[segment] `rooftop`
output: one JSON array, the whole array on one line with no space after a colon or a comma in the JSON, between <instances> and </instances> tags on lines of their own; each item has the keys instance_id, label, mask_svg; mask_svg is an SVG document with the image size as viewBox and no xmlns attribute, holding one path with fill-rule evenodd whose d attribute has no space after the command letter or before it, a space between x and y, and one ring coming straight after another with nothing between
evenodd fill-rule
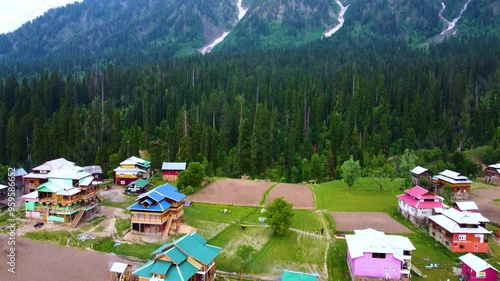
<instances>
[{"instance_id":1,"label":"rooftop","mask_svg":"<svg viewBox=\"0 0 500 281\"><path fill-rule=\"evenodd\" d=\"M441 180L455 184L456 183L472 183L467 177L463 176L456 172L450 170L446 170L433 177L433 179L441 179Z\"/></svg>"},{"instance_id":2,"label":"rooftop","mask_svg":"<svg viewBox=\"0 0 500 281\"><path fill-rule=\"evenodd\" d=\"M64 158L60 158L52 160L51 160L44 163L43 164L33 168L32 170L44 170L49 171L55 169L59 169L63 167L74 167L75 165L75 163L67 160Z\"/></svg>"},{"instance_id":3,"label":"rooftop","mask_svg":"<svg viewBox=\"0 0 500 281\"><path fill-rule=\"evenodd\" d=\"M480 222L470 216L469 217L470 213L462 213L454 209L448 209L442 211L440 215L429 216L429 219L433 221L451 233L460 233L483 234L490 234L491 232L484 228L479 226ZM458 220L462 224L466 224L478 226L473 228L469 227L461 227L457 221ZM461 216L453 213L456 212L465 215Z\"/></svg>"},{"instance_id":4,"label":"rooftop","mask_svg":"<svg viewBox=\"0 0 500 281\"><path fill-rule=\"evenodd\" d=\"M396 235L387 235L383 232L369 228L364 230L355 230L355 235L345 235L348 248L351 258L357 258L362 256L366 253L389 253L399 260L403 261L403 251L415 250L415 247L407 237Z\"/></svg>"},{"instance_id":5,"label":"rooftop","mask_svg":"<svg viewBox=\"0 0 500 281\"><path fill-rule=\"evenodd\" d=\"M456 204L459 209L459 210L464 211L479 210L479 209L475 203L476 202L470 201L459 201L461 202L456 202Z\"/></svg>"},{"instance_id":6,"label":"rooftop","mask_svg":"<svg viewBox=\"0 0 500 281\"><path fill-rule=\"evenodd\" d=\"M468 253L458 258L460 259L460 260L471 268L477 273L485 270L489 268L490 268L498 272L499 271L487 262L471 253Z\"/></svg>"},{"instance_id":7,"label":"rooftop","mask_svg":"<svg viewBox=\"0 0 500 281\"><path fill-rule=\"evenodd\" d=\"M147 168L150 164L152 162L133 156L130 157L120 163L120 165L140 165Z\"/></svg>"},{"instance_id":8,"label":"rooftop","mask_svg":"<svg viewBox=\"0 0 500 281\"><path fill-rule=\"evenodd\" d=\"M411 170L412 175L413 174L417 174L418 175L428 171L429 170L420 166L417 166Z\"/></svg>"},{"instance_id":9,"label":"rooftop","mask_svg":"<svg viewBox=\"0 0 500 281\"><path fill-rule=\"evenodd\" d=\"M316 274L314 274L299 272L287 270L284 270L282 276L282 281L317 281L317 280L319 276Z\"/></svg>"},{"instance_id":10,"label":"rooftop","mask_svg":"<svg viewBox=\"0 0 500 281\"><path fill-rule=\"evenodd\" d=\"M184 162L163 162L162 167L161 169L164 170L181 171L185 170L186 168L186 163Z\"/></svg>"}]
</instances>

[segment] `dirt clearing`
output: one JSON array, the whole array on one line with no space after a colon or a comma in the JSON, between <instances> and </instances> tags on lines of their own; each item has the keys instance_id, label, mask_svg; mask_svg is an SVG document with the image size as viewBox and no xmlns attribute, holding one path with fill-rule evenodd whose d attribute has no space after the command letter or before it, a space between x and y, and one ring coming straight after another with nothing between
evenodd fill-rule
<instances>
[{"instance_id":1,"label":"dirt clearing","mask_svg":"<svg viewBox=\"0 0 500 281\"><path fill-rule=\"evenodd\" d=\"M411 233L412 231L405 227L385 213L379 212L332 212L331 214L335 222L335 226L338 231L348 231L359 230L363 229L370 228L387 233Z\"/></svg>"},{"instance_id":2,"label":"dirt clearing","mask_svg":"<svg viewBox=\"0 0 500 281\"><path fill-rule=\"evenodd\" d=\"M245 206L258 206L266 190L275 183L269 182L264 182L247 180L229 179L220 179L204 188L198 193L188 196L187 199L193 202L209 203L216 204L240 205Z\"/></svg>"},{"instance_id":3,"label":"dirt clearing","mask_svg":"<svg viewBox=\"0 0 500 281\"><path fill-rule=\"evenodd\" d=\"M315 208L313 193L307 186L294 184L288 184L280 183L271 190L266 200L266 204L268 204L274 199L280 197L284 197L285 200L293 204L294 209L303 209L314 210Z\"/></svg>"},{"instance_id":4,"label":"dirt clearing","mask_svg":"<svg viewBox=\"0 0 500 281\"><path fill-rule=\"evenodd\" d=\"M7 243L1 243L0 248L0 279L14 281L39 280L80 280L84 281L109 280L109 268L115 261L133 264L132 262L122 259L114 255L88 251L80 250L32 241L21 237L17 237L15 247L16 258L15 263L15 274L8 272L7 256L9 252ZM6 241L7 236L0 234L0 241Z\"/></svg>"}]
</instances>

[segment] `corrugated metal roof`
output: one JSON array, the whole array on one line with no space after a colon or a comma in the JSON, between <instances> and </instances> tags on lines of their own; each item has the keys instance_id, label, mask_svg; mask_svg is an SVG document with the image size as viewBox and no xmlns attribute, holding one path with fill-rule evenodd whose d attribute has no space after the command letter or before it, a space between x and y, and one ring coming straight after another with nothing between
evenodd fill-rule
<instances>
[{"instance_id":1,"label":"corrugated metal roof","mask_svg":"<svg viewBox=\"0 0 500 281\"><path fill-rule=\"evenodd\" d=\"M283 270L282 279L282 281L317 281L317 280L319 276L316 274L314 274L299 272L287 270Z\"/></svg>"},{"instance_id":2,"label":"corrugated metal roof","mask_svg":"<svg viewBox=\"0 0 500 281\"><path fill-rule=\"evenodd\" d=\"M162 165L162 170L167 170L182 171L186 169L186 163L184 162L163 162Z\"/></svg>"},{"instance_id":3,"label":"corrugated metal roof","mask_svg":"<svg viewBox=\"0 0 500 281\"><path fill-rule=\"evenodd\" d=\"M131 186L134 185L142 188L148 185L149 183L149 181L141 178L141 179L136 180L128 184L130 185L127 186Z\"/></svg>"},{"instance_id":4,"label":"corrugated metal roof","mask_svg":"<svg viewBox=\"0 0 500 281\"><path fill-rule=\"evenodd\" d=\"M37 179L46 179L48 174L42 174L34 173L30 173L28 174L22 177L26 179L28 178L29 180L30 178Z\"/></svg>"},{"instance_id":5,"label":"corrugated metal roof","mask_svg":"<svg viewBox=\"0 0 500 281\"><path fill-rule=\"evenodd\" d=\"M490 268L498 272L500 270L498 270L486 261L478 257L471 253L468 253L464 255L459 257L460 260L471 268L476 272L480 272Z\"/></svg>"},{"instance_id":6,"label":"corrugated metal roof","mask_svg":"<svg viewBox=\"0 0 500 281\"><path fill-rule=\"evenodd\" d=\"M439 215L431 216L428 218L433 221L451 233L461 233L482 234L490 234L491 232L480 226L476 228L461 228L460 225L448 217L442 214ZM445 209L442 213L446 212L446 210ZM476 224L479 225L479 222Z\"/></svg>"},{"instance_id":7,"label":"corrugated metal roof","mask_svg":"<svg viewBox=\"0 0 500 281\"><path fill-rule=\"evenodd\" d=\"M151 162L134 156L132 156L121 162L120 165L137 165L137 164L145 166L149 166Z\"/></svg>"},{"instance_id":8,"label":"corrugated metal roof","mask_svg":"<svg viewBox=\"0 0 500 281\"><path fill-rule=\"evenodd\" d=\"M123 273L124 273L128 265L128 264L118 262L114 262L111 268L110 267L110 272Z\"/></svg>"},{"instance_id":9,"label":"corrugated metal roof","mask_svg":"<svg viewBox=\"0 0 500 281\"><path fill-rule=\"evenodd\" d=\"M79 184L82 186L88 186L93 183L94 178L91 176L90 176L79 180Z\"/></svg>"},{"instance_id":10,"label":"corrugated metal roof","mask_svg":"<svg viewBox=\"0 0 500 281\"><path fill-rule=\"evenodd\" d=\"M67 190L63 190L56 192L56 195L69 196L79 193L81 190L77 188L72 188L74 189Z\"/></svg>"},{"instance_id":11,"label":"corrugated metal roof","mask_svg":"<svg viewBox=\"0 0 500 281\"><path fill-rule=\"evenodd\" d=\"M58 169L64 166L71 166L69 167L75 166L75 163L67 160L64 158L60 158L52 160L51 160L44 163L32 169L33 170L49 170Z\"/></svg>"},{"instance_id":12,"label":"corrugated metal roof","mask_svg":"<svg viewBox=\"0 0 500 281\"><path fill-rule=\"evenodd\" d=\"M456 222L460 224L479 224L479 222L473 218L467 213L461 212L453 208L452 208L445 210L441 213Z\"/></svg>"},{"instance_id":13,"label":"corrugated metal roof","mask_svg":"<svg viewBox=\"0 0 500 281\"><path fill-rule=\"evenodd\" d=\"M28 173L22 168L16 168L15 173L15 177L22 176L26 175Z\"/></svg>"},{"instance_id":14,"label":"corrugated metal roof","mask_svg":"<svg viewBox=\"0 0 500 281\"><path fill-rule=\"evenodd\" d=\"M170 184L165 184L160 186L159 186L145 193L138 196L138 199L140 199L147 196L153 199L158 202L165 199L166 198L168 198L174 201L179 202L184 199L186 195L178 192L176 187Z\"/></svg>"},{"instance_id":15,"label":"corrugated metal roof","mask_svg":"<svg viewBox=\"0 0 500 281\"><path fill-rule=\"evenodd\" d=\"M406 237L394 235L387 235L383 232L369 228L362 230L355 230L355 235L345 235L348 248L351 258L357 258L362 256L366 253L387 253L396 254L395 257L401 260L398 254L400 250L415 250L415 248L409 239Z\"/></svg>"},{"instance_id":16,"label":"corrugated metal roof","mask_svg":"<svg viewBox=\"0 0 500 281\"><path fill-rule=\"evenodd\" d=\"M490 222L490 220L482 215L481 213L468 213L469 216L481 223L486 223Z\"/></svg>"},{"instance_id":17,"label":"corrugated metal roof","mask_svg":"<svg viewBox=\"0 0 500 281\"><path fill-rule=\"evenodd\" d=\"M147 208L143 206L139 203L138 202L128 207L127 209L135 211L147 211L162 212L166 210L171 207L171 204L165 201L161 201L156 205L151 205L148 207Z\"/></svg>"},{"instance_id":18,"label":"corrugated metal roof","mask_svg":"<svg viewBox=\"0 0 500 281\"><path fill-rule=\"evenodd\" d=\"M443 204L440 198L436 197L437 202L421 202L418 200L411 197L406 194L404 194L397 196L399 199L416 208L423 209L443 208Z\"/></svg>"},{"instance_id":19,"label":"corrugated metal roof","mask_svg":"<svg viewBox=\"0 0 500 281\"><path fill-rule=\"evenodd\" d=\"M151 273L166 275L167 273L167 272L172 265L172 263L167 261L161 260L156 260L150 270Z\"/></svg>"},{"instance_id":20,"label":"corrugated metal roof","mask_svg":"<svg viewBox=\"0 0 500 281\"><path fill-rule=\"evenodd\" d=\"M152 276L151 269L153 266L155 261L153 260L149 260L149 261L145 263L142 267L138 268L137 270L133 272L133 274L139 276L149 278Z\"/></svg>"},{"instance_id":21,"label":"corrugated metal roof","mask_svg":"<svg viewBox=\"0 0 500 281\"><path fill-rule=\"evenodd\" d=\"M429 170L420 166L418 166L414 168L411 171L411 173L416 174L418 175L423 173Z\"/></svg>"},{"instance_id":22,"label":"corrugated metal roof","mask_svg":"<svg viewBox=\"0 0 500 281\"><path fill-rule=\"evenodd\" d=\"M477 209L479 209L475 203L476 202L470 201L459 201L461 202L456 202L456 204L461 211L479 210Z\"/></svg>"},{"instance_id":23,"label":"corrugated metal roof","mask_svg":"<svg viewBox=\"0 0 500 281\"><path fill-rule=\"evenodd\" d=\"M185 255L182 251L175 247L173 247L163 253L167 256L167 257L171 259L175 264L179 264L183 262L183 261L187 259L187 255Z\"/></svg>"},{"instance_id":24,"label":"corrugated metal roof","mask_svg":"<svg viewBox=\"0 0 500 281\"><path fill-rule=\"evenodd\" d=\"M119 173L120 172L136 173L140 172L145 173L148 171L142 169L136 168L126 168L118 167L114 169L114 171Z\"/></svg>"},{"instance_id":25,"label":"corrugated metal roof","mask_svg":"<svg viewBox=\"0 0 500 281\"><path fill-rule=\"evenodd\" d=\"M103 172L101 166L97 165L92 165L94 166L87 166L83 167L84 170L89 173L94 174L102 174Z\"/></svg>"},{"instance_id":26,"label":"corrugated metal roof","mask_svg":"<svg viewBox=\"0 0 500 281\"><path fill-rule=\"evenodd\" d=\"M30 199L34 199L38 198L38 191L33 191L35 192L32 192L22 196L22 198Z\"/></svg>"}]
</instances>

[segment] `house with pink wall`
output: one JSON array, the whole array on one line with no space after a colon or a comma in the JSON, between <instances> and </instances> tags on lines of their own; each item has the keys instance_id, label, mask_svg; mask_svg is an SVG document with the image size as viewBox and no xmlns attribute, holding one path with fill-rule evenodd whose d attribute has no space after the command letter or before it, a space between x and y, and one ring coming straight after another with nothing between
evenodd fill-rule
<instances>
[{"instance_id":1,"label":"house with pink wall","mask_svg":"<svg viewBox=\"0 0 500 281\"><path fill-rule=\"evenodd\" d=\"M346 235L347 249L347 260L352 280L379 280L380 278L387 279L410 280L411 262L411 251L416 249L407 237L396 235L387 235L383 232L369 228L364 230L355 230L353 235Z\"/></svg>"},{"instance_id":2,"label":"house with pink wall","mask_svg":"<svg viewBox=\"0 0 500 281\"><path fill-rule=\"evenodd\" d=\"M405 191L403 194L397 196L398 200L398 209L399 213L416 225L427 225L428 221L428 217L433 215L433 208L442 208L446 207L443 203L443 198L435 195L426 189L421 187L417 185L410 189Z\"/></svg>"},{"instance_id":3,"label":"house with pink wall","mask_svg":"<svg viewBox=\"0 0 500 281\"><path fill-rule=\"evenodd\" d=\"M484 260L474 255L474 254L469 253L458 258L462 261L462 271L461 280L470 281L498 281L498 270Z\"/></svg>"}]
</instances>

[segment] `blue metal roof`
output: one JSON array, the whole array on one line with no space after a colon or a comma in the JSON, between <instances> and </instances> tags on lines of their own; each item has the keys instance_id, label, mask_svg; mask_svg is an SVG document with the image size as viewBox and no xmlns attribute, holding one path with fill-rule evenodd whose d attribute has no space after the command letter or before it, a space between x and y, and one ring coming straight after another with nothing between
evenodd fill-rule
<instances>
[{"instance_id":1,"label":"blue metal roof","mask_svg":"<svg viewBox=\"0 0 500 281\"><path fill-rule=\"evenodd\" d=\"M139 211L157 211L162 212L166 210L171 207L171 204L166 201L162 201L158 203L160 204L154 205L152 205L146 208L139 203L136 203L132 205L127 208L128 210Z\"/></svg>"},{"instance_id":2,"label":"blue metal roof","mask_svg":"<svg viewBox=\"0 0 500 281\"><path fill-rule=\"evenodd\" d=\"M174 201L179 202L186 197L186 195L178 192L176 187L172 185L167 183L157 187L145 193L138 196L138 200L145 197L149 197L154 200L158 202L159 202L165 198L168 198Z\"/></svg>"},{"instance_id":3,"label":"blue metal roof","mask_svg":"<svg viewBox=\"0 0 500 281\"><path fill-rule=\"evenodd\" d=\"M150 205L152 205L153 202L151 200L147 199L142 202L144 203L145 202L149 204Z\"/></svg>"}]
</instances>

